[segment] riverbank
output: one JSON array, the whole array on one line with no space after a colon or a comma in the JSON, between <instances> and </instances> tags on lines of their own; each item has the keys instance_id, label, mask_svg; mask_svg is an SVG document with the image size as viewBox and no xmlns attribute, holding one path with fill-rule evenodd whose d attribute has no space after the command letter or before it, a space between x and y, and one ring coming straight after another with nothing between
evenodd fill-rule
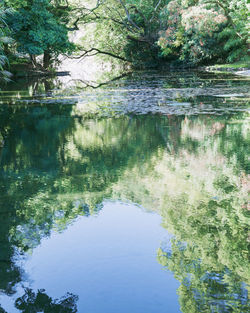
<instances>
[{"instance_id":1,"label":"riverbank","mask_svg":"<svg viewBox=\"0 0 250 313\"><path fill-rule=\"evenodd\" d=\"M94 67L95 72L97 68L103 72L109 73L112 67L108 64L100 63L98 67L97 60L87 60L91 62L81 62L81 66L79 66L79 60L75 60L69 59L67 60L63 59L62 62L57 69L55 68L49 70L45 70L41 68L34 69L31 64L27 62L19 63L12 63L9 70L12 74L14 78L31 77L42 77L65 76L70 75L77 76L78 79L84 73L84 68L88 68L87 74L88 78ZM250 58L248 58L234 63L228 64L218 64L206 66L197 67L192 67L193 71L196 68L196 69L204 71L220 73L230 73L242 76L250 77ZM176 66L176 64L169 64L164 70L170 69L171 71L176 70L185 69L189 69L182 66Z\"/></svg>"},{"instance_id":2,"label":"riverbank","mask_svg":"<svg viewBox=\"0 0 250 313\"><path fill-rule=\"evenodd\" d=\"M26 77L24 78L33 77L46 77L63 76L70 75L70 72L68 71L56 71L56 69L48 70L40 69L36 69L32 68L31 64L27 63L15 63L10 65L10 71L13 76L13 78L21 78Z\"/></svg>"},{"instance_id":3,"label":"riverbank","mask_svg":"<svg viewBox=\"0 0 250 313\"><path fill-rule=\"evenodd\" d=\"M228 67L222 67L224 68L218 67L218 68L213 66L210 66L205 68L205 70L209 72L226 73L231 73L237 75L243 76L250 77L250 67L244 68L235 69Z\"/></svg>"},{"instance_id":4,"label":"riverbank","mask_svg":"<svg viewBox=\"0 0 250 313\"><path fill-rule=\"evenodd\" d=\"M246 59L229 64L228 63L224 64L216 64L212 66L209 66L205 67L205 70L210 72L214 72L231 73L242 76L246 76L249 77L250 75L250 57L246 58Z\"/></svg>"}]
</instances>

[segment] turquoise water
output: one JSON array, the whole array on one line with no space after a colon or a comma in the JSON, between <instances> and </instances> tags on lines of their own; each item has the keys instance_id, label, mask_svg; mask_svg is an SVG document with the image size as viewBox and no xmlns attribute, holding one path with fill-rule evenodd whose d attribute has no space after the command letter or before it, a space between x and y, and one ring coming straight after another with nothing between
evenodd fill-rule
<instances>
[{"instance_id":1,"label":"turquoise water","mask_svg":"<svg viewBox=\"0 0 250 313\"><path fill-rule=\"evenodd\" d=\"M18 82L2 87L0 101L0 312L73 312L104 313L129 312L134 313L189 312L248 312L249 252L249 206L247 199L249 188L249 90L249 79L232 75L210 74L199 72L175 72L167 73L135 73L97 88L86 88L82 82L67 83L58 79Z\"/></svg>"}]
</instances>

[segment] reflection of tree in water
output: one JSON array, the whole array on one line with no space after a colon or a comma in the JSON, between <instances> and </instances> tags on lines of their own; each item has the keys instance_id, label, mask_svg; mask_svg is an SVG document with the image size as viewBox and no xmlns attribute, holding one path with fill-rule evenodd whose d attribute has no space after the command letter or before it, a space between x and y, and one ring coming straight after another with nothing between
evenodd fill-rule
<instances>
[{"instance_id":1,"label":"reflection of tree in water","mask_svg":"<svg viewBox=\"0 0 250 313\"><path fill-rule=\"evenodd\" d=\"M1 232L1 241L0 262L0 291L4 291L4 293L11 296L11 295L15 293L15 287L22 279L22 271L13 261L13 255L15 255L15 251L13 247L8 241L6 237L7 233ZM3 225L4 224L2 218L1 221L1 225ZM7 224L6 222L7 226L10 226Z\"/></svg>"},{"instance_id":2,"label":"reflection of tree in water","mask_svg":"<svg viewBox=\"0 0 250 313\"><path fill-rule=\"evenodd\" d=\"M53 299L46 294L44 289L39 290L36 292L30 289L26 289L23 296L18 298L15 302L15 307L21 311L19 312L28 313L34 313L38 312L51 313L73 313L77 312L77 306L76 302L78 301L78 296L68 293L63 297L59 299Z\"/></svg>"},{"instance_id":3,"label":"reflection of tree in water","mask_svg":"<svg viewBox=\"0 0 250 313\"><path fill-rule=\"evenodd\" d=\"M205 252L216 259L219 251L225 258L216 264L216 272L224 271L221 263L236 271L245 273L245 258L244 254L246 239L245 220L237 201L239 190L234 188L238 183L236 176L246 169L245 157L241 152L246 143L240 123L230 124L223 117L209 118L192 117L188 120L181 117L142 116L107 119L78 119L71 117L73 104L63 105L50 103L52 105L21 107L3 107L0 116L1 133L5 136L5 145L1 154L0 193L1 244L1 257L0 288L7 294L13 293L15 285L22 280L22 274L13 261L16 246L24 252L39 245L42 238L50 235L52 228L62 231L80 215L87 216L97 213L104 198L114 198L127 199L139 203L148 200L151 209L155 208L163 215L166 227L176 235L180 234L180 241L186 241L197 229L197 242L207 243ZM228 173L218 171L218 167L229 158L233 167L227 167ZM203 180L202 174L207 166L213 168L210 181ZM201 164L201 169L193 169L192 164ZM230 239L232 229L236 231L234 240ZM198 248L194 258L200 258L201 252ZM232 264L228 264L229 255L233 253ZM218 207L221 218L216 215ZM213 251L210 246L219 248ZM226 225L220 223L226 219ZM200 202L206 205L197 206ZM230 120L236 122L237 117Z\"/></svg>"},{"instance_id":4,"label":"reflection of tree in water","mask_svg":"<svg viewBox=\"0 0 250 313\"><path fill-rule=\"evenodd\" d=\"M170 173L165 167L157 165L163 174L161 181L165 183L164 200L159 211L163 217L163 225L175 236L171 249L161 248L158 253L159 262L165 267L173 272L181 284L178 290L182 312L249 312L247 285L250 281L248 253L249 249L249 222L247 210L248 187L245 182L248 168L246 160L246 147L248 138L246 134L247 123L234 118L228 121L214 122L211 127L193 118L182 125L182 141L187 143L190 139L196 143L191 150L187 149L190 145L184 145L179 156L174 158L169 162L169 156L163 159L169 163ZM180 188L173 191L173 185Z\"/></svg>"},{"instance_id":5,"label":"reflection of tree in water","mask_svg":"<svg viewBox=\"0 0 250 313\"><path fill-rule=\"evenodd\" d=\"M79 121L71 117L71 107L56 105L49 106L9 107L2 108L3 113L0 118L1 131L5 134L5 144L2 152L0 178L0 214L1 226L0 288L9 295L15 292L15 287L22 279L21 269L16 266L13 258L17 248L21 253L38 246L42 238L50 235L52 228L62 231L80 215L85 216L97 213L101 208L101 204L104 198L111 197L112 192L111 187L117 182L124 171L132 167L137 163L149 165L151 156L159 147L163 147L165 143L159 132L168 122L157 117L153 119L148 117L92 120L85 120Z\"/></svg>"},{"instance_id":6,"label":"reflection of tree in water","mask_svg":"<svg viewBox=\"0 0 250 313\"><path fill-rule=\"evenodd\" d=\"M246 312L246 283L250 282L248 257L249 239L247 204L248 185L246 181L247 173L246 152L243 148L247 143L247 122L242 115L229 119L221 118L213 119L209 117L198 117L187 118L181 122L181 134L171 147L166 143L166 148L154 154L151 160L153 164L145 170L136 166L123 174L117 184L113 186L113 196L122 199L128 199L141 204L145 207L157 209L163 218L163 226L174 235L177 241L186 243L180 251L165 254L164 249L159 251L160 262L176 273L176 277L183 283L179 293L186 294L183 308L185 312ZM197 287L188 284L191 272L196 278ZM230 304L234 308L230 311L226 309ZM189 264L187 269L181 267L186 263ZM188 296L192 303L188 307ZM218 310L211 311L217 304ZM197 295L196 299L193 293Z\"/></svg>"},{"instance_id":7,"label":"reflection of tree in water","mask_svg":"<svg viewBox=\"0 0 250 313\"><path fill-rule=\"evenodd\" d=\"M182 312L185 313L212 312L238 312L240 313L249 312L248 295L246 287L238 275L227 269L217 271L213 271L213 266L209 267L200 260L193 257L195 257L191 249L175 240L172 240L172 244L171 251L164 251L160 248L158 255L158 259L161 264L169 270L173 272L175 276L181 283L180 287L178 289L179 300Z\"/></svg>"},{"instance_id":8,"label":"reflection of tree in water","mask_svg":"<svg viewBox=\"0 0 250 313\"><path fill-rule=\"evenodd\" d=\"M40 77L41 78L36 77L30 78L32 77L26 78L15 79L15 83L10 83L6 85L1 85L0 96L0 102L5 104L8 103L16 104L21 98L27 100L35 99L36 96L40 96L40 97L45 95L50 96L53 90L58 89L62 87L60 80L56 78ZM8 96L3 98L1 96L6 94L6 91Z\"/></svg>"},{"instance_id":9,"label":"reflection of tree in water","mask_svg":"<svg viewBox=\"0 0 250 313\"><path fill-rule=\"evenodd\" d=\"M77 306L78 296L68 293L64 296L59 299L53 299L46 294L45 290L41 289L36 292L29 288L25 288L25 294L15 300L15 308L19 310L23 313L36 313L40 312L47 313L73 313L77 312ZM0 305L0 313L9 313L11 312L6 312Z\"/></svg>"},{"instance_id":10,"label":"reflection of tree in water","mask_svg":"<svg viewBox=\"0 0 250 313\"><path fill-rule=\"evenodd\" d=\"M15 306L20 312L27 313L37 312L52 313L72 313L77 312L77 306L78 296L68 293L60 299L53 299L46 294L45 290L41 289L36 292L34 292L31 288L27 288L23 291L25 292L21 297L17 298L15 302ZM19 266L15 265L15 261L11 258L8 262L8 260L1 261L1 270L0 274L1 280L0 287L0 291L10 296L15 294L15 289L16 285L23 280L22 276L23 272ZM6 312L0 305L0 313L10 313ZM6 257L6 256L1 253L1 257ZM9 253L13 252L14 252L10 250Z\"/></svg>"},{"instance_id":11,"label":"reflection of tree in water","mask_svg":"<svg viewBox=\"0 0 250 313\"><path fill-rule=\"evenodd\" d=\"M43 158L47 153L49 163L52 167L56 159L53 156L49 157L49 154L56 154L60 140L57 135L51 138L52 144L47 147L47 151L39 150L39 145L37 141L41 140L40 147L45 146L48 141L45 134L47 125L52 132L61 132L61 138L65 137L65 132L70 125L58 119L58 123L51 123L54 107L49 108L5 107L1 107L0 128L5 137L5 141L1 156L0 188L1 192L0 201L0 236L1 240L0 259L0 290L8 295L14 294L16 285L23 280L23 273L21 268L15 264L15 258L17 249L23 247L24 251L29 247L28 240L35 241L36 235L36 229L33 228L33 237L27 238L27 242L21 243L22 239L14 236L13 235L24 221L24 219L21 213L25 206L25 200L29 196L35 195L41 188L44 180L38 181L42 176L41 171L46 168L46 164L39 164L40 169L40 173L35 170L36 159L31 160L27 155L33 147L35 151L36 158L39 159L38 153L41 153ZM68 297L69 302L68 309L63 301L54 301L47 296L46 312L75 312L73 300ZM52 226L51 220L47 216L43 222L45 228L44 232L46 235ZM25 309L24 302L17 307L23 312L41 312L30 307ZM29 224L34 226L34 220L29 216ZM71 108L64 109L63 114L70 113ZM34 133L38 135L34 137ZM0 312L4 310L0 308Z\"/></svg>"}]
</instances>

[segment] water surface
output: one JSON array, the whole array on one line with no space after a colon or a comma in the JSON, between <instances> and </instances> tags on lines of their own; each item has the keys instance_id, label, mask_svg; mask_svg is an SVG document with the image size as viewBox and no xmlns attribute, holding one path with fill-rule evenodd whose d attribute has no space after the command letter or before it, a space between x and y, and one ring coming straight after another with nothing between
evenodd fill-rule
<instances>
[{"instance_id":1,"label":"water surface","mask_svg":"<svg viewBox=\"0 0 250 313\"><path fill-rule=\"evenodd\" d=\"M133 312L137 313L186 312L248 312L249 251L249 205L246 198L249 188L249 163L248 158L249 136L249 80L243 77L197 72L144 73L130 75L95 88L86 88L86 82L65 83L58 80L23 81L3 87L0 98L0 160L1 164L0 175L0 312Z\"/></svg>"}]
</instances>

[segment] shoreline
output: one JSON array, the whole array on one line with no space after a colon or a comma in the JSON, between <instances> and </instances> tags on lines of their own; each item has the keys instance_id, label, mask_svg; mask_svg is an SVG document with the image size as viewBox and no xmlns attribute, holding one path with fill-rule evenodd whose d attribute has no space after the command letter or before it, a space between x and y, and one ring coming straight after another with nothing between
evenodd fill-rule
<instances>
[{"instance_id":1,"label":"shoreline","mask_svg":"<svg viewBox=\"0 0 250 313\"><path fill-rule=\"evenodd\" d=\"M232 74L244 77L250 77L250 66L244 66L245 64L242 67L238 66L234 66L234 64L216 65L203 66L189 67L186 68L177 66L172 66L169 63L169 67L165 69L171 70L169 71L178 70L195 70L208 72L213 73L217 73ZM49 77L66 76L70 75L70 71L66 68L61 70L56 70L56 68L52 70L30 69L26 64L20 64L18 65L10 66L10 71L12 74L14 79L24 78L45 77ZM164 69L164 67L159 69L161 70ZM136 68L134 72L138 71ZM146 70L148 69L143 69Z\"/></svg>"},{"instance_id":2,"label":"shoreline","mask_svg":"<svg viewBox=\"0 0 250 313\"><path fill-rule=\"evenodd\" d=\"M241 67L237 68L229 67L211 66L208 66L206 67L199 68L208 72L221 73L238 75L239 76L250 77L250 67Z\"/></svg>"}]
</instances>

